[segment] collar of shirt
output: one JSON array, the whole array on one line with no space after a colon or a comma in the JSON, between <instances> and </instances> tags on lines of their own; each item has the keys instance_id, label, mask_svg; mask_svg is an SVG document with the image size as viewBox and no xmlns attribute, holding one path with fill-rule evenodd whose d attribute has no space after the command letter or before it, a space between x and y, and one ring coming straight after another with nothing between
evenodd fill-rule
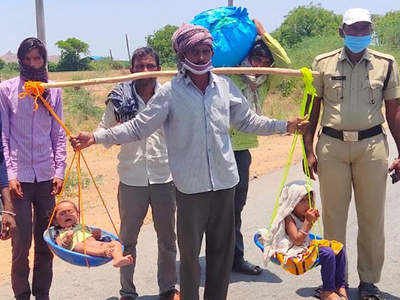
<instances>
[{"instance_id":1,"label":"collar of shirt","mask_svg":"<svg viewBox=\"0 0 400 300\"><path fill-rule=\"evenodd\" d=\"M180 73L176 76L180 79L184 81L183 82L187 85L191 85L190 84L197 88L195 84L193 82L189 75L185 73ZM209 85L212 89L213 88L216 86L216 82L218 79L218 77L214 74L211 72L209 72Z\"/></svg>"},{"instance_id":2,"label":"collar of shirt","mask_svg":"<svg viewBox=\"0 0 400 300\"><path fill-rule=\"evenodd\" d=\"M132 83L132 91L136 96L139 101L143 102L142 104L146 105L146 103L143 99L138 93L136 90L136 83L134 80ZM153 96L149 99L147 103L149 103L154 97L157 94L161 87L161 85L157 80L156 83Z\"/></svg>"},{"instance_id":3,"label":"collar of shirt","mask_svg":"<svg viewBox=\"0 0 400 300\"><path fill-rule=\"evenodd\" d=\"M347 54L345 50L345 47L343 47L340 53L339 60L339 61L343 61L346 60L351 64L353 64ZM367 48L362 57L358 63L359 63L364 60L370 61L371 60L371 56Z\"/></svg>"}]
</instances>

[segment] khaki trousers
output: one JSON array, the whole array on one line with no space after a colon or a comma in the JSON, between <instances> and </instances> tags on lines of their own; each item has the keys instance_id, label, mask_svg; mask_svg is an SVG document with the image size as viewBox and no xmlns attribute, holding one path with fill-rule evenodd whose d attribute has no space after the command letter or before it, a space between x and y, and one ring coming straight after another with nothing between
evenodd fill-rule
<instances>
[{"instance_id":1,"label":"khaki trousers","mask_svg":"<svg viewBox=\"0 0 400 300\"><path fill-rule=\"evenodd\" d=\"M351 200L352 186L354 190L355 201L358 223L358 236L357 240L358 258L358 273L361 281L373 283L379 282L384 260L385 241L384 232L384 215L388 161L388 147L386 136L382 134L357 142L346 142L321 134L317 144L316 151L318 159L318 172L322 205L322 213L324 229L324 238L329 239L334 239L346 244L346 228L349 204Z\"/></svg>"},{"instance_id":2,"label":"khaki trousers","mask_svg":"<svg viewBox=\"0 0 400 300\"><path fill-rule=\"evenodd\" d=\"M147 186L128 186L120 181L118 191L118 200L121 222L120 233L121 239L125 247L124 254L131 254L135 259L134 264L120 268L121 296L129 296L135 299L138 295L133 280L134 271L136 263L136 248L138 236L149 206L151 205L155 231L157 235L158 251L158 256L157 267L158 265L157 277L160 294L175 288L177 281L176 259L177 251L176 247L175 218L176 207L175 186L172 182L161 184L150 184Z\"/></svg>"}]
</instances>

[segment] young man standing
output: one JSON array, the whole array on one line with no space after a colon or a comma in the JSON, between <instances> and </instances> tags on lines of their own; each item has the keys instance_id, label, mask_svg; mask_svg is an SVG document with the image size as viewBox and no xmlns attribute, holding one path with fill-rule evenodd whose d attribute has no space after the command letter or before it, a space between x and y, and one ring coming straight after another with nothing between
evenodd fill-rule
<instances>
[{"instance_id":1,"label":"young man standing","mask_svg":"<svg viewBox=\"0 0 400 300\"><path fill-rule=\"evenodd\" d=\"M35 81L48 82L47 65L47 52L45 46L38 38L27 38L20 44L18 51L18 57L20 69L20 76L0 83L0 107L3 124L2 138L4 149L4 155L7 168L9 184L15 216L16 230L12 237L12 267L11 274L12 286L16 299L21 300L30 299L31 289L28 279L30 273L28 258L33 233L35 245L32 284L32 294L39 300L49 299L49 294L52 278L52 264L53 256L43 238L43 233L47 227L50 215L54 206L54 196L60 192L63 182L65 168L66 152L65 132L44 106L40 102L37 111L32 97L18 98L26 81ZM45 91L44 97L61 119L63 115L63 107L60 88ZM34 215L32 223L32 206Z\"/></svg>"},{"instance_id":2,"label":"young man standing","mask_svg":"<svg viewBox=\"0 0 400 300\"><path fill-rule=\"evenodd\" d=\"M136 247L138 236L149 206L151 206L154 224L158 241L158 280L160 299L165 300L179 299L179 293L175 288L177 280L176 264L176 253L175 215L176 209L175 189L168 163L168 156L163 129L159 128L150 136L145 139L121 145L121 149L118 157L119 161L118 170L120 181L118 189L118 199L121 222L120 236L125 247L125 253L130 254L136 259ZM99 127L106 129L130 120L143 110L151 103L156 92L160 89L160 85L155 78L150 78L122 83L118 84L108 96L106 109ZM134 51L131 63L131 73L151 71L160 71L158 54L151 47L143 47ZM121 294L121 300L135 299L138 295L133 280L135 264L120 268Z\"/></svg>"}]
</instances>

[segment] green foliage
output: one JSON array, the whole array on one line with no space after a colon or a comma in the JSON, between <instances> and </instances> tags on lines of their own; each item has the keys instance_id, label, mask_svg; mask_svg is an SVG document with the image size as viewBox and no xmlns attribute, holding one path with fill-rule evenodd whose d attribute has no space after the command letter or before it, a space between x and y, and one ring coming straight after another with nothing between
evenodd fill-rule
<instances>
[{"instance_id":1,"label":"green foliage","mask_svg":"<svg viewBox=\"0 0 400 300\"><path fill-rule=\"evenodd\" d=\"M71 170L71 172L65 186L64 194L62 194L66 197L70 197L77 196L78 194L78 175L76 171L75 170ZM81 171L81 188L83 189L87 189L92 183L91 179L87 173L83 171ZM99 184L104 180L104 176L103 175L99 175L94 177L97 184Z\"/></svg>"},{"instance_id":2,"label":"green foliage","mask_svg":"<svg viewBox=\"0 0 400 300\"><path fill-rule=\"evenodd\" d=\"M153 34L146 37L147 44L153 48L158 54L160 58L160 64L169 66L176 64L176 58L175 53L171 45L171 38L173 34L179 27L171 25L167 25L162 28L158 30Z\"/></svg>"},{"instance_id":3,"label":"green foliage","mask_svg":"<svg viewBox=\"0 0 400 300\"><path fill-rule=\"evenodd\" d=\"M0 69L3 69L5 67L6 63L5 64L4 60L0 59Z\"/></svg>"},{"instance_id":4,"label":"green foliage","mask_svg":"<svg viewBox=\"0 0 400 300\"><path fill-rule=\"evenodd\" d=\"M64 41L62 39L54 44L63 52L75 53L75 54L79 55L82 53L87 55L89 50L89 45L86 43L75 38L69 38Z\"/></svg>"},{"instance_id":5,"label":"green foliage","mask_svg":"<svg viewBox=\"0 0 400 300\"><path fill-rule=\"evenodd\" d=\"M311 67L313 60L317 55L335 50L336 49L343 47L343 39L337 34L331 34L331 35L315 37L309 37L304 39L293 47L286 49L288 54L292 61L292 67L296 69L303 67Z\"/></svg>"},{"instance_id":6,"label":"green foliage","mask_svg":"<svg viewBox=\"0 0 400 300\"><path fill-rule=\"evenodd\" d=\"M400 11L393 11L388 13L381 17L376 17L375 24L375 30L378 40L378 45L383 46L389 49L400 49Z\"/></svg>"},{"instance_id":7,"label":"green foliage","mask_svg":"<svg viewBox=\"0 0 400 300\"><path fill-rule=\"evenodd\" d=\"M51 72L57 72L58 68L58 67L57 63L53 62L48 62L48 71Z\"/></svg>"},{"instance_id":8,"label":"green foliage","mask_svg":"<svg viewBox=\"0 0 400 300\"><path fill-rule=\"evenodd\" d=\"M339 27L341 23L341 16L334 14L334 12L324 9L319 5L315 5L311 3L310 5L300 6L289 12L284 21L281 25L273 34L284 46L291 47L300 42L305 38L309 37L322 36L337 33Z\"/></svg>"},{"instance_id":9,"label":"green foliage","mask_svg":"<svg viewBox=\"0 0 400 300\"><path fill-rule=\"evenodd\" d=\"M58 71L70 71L85 70L89 70L90 58L86 57L86 58L81 59L81 54L87 55L89 52L89 45L86 43L75 38L68 38L68 39L59 41L54 44L61 50L61 56L57 68Z\"/></svg>"},{"instance_id":10,"label":"green foliage","mask_svg":"<svg viewBox=\"0 0 400 300\"><path fill-rule=\"evenodd\" d=\"M0 68L1 79L0 80L4 80L3 81L8 79L11 78L18 76L19 71L19 67L18 63L14 62L10 62L12 63L5 63L4 67L2 68Z\"/></svg>"},{"instance_id":11,"label":"green foliage","mask_svg":"<svg viewBox=\"0 0 400 300\"><path fill-rule=\"evenodd\" d=\"M91 61L90 65L90 69L95 71L102 72L106 72L112 70L114 70L129 69L130 65L130 61L117 61L106 58L108 59L104 59L96 61Z\"/></svg>"},{"instance_id":12,"label":"green foliage","mask_svg":"<svg viewBox=\"0 0 400 300\"><path fill-rule=\"evenodd\" d=\"M63 91L63 97L65 105L65 110L66 114L70 116L73 120L79 124L90 119L99 120L102 114L102 109L94 105L94 100L86 89L82 88L65 88ZM76 78L72 80L80 80L80 78Z\"/></svg>"},{"instance_id":13,"label":"green foliage","mask_svg":"<svg viewBox=\"0 0 400 300\"><path fill-rule=\"evenodd\" d=\"M289 96L295 89L296 85L296 81L293 79L282 79L278 85L277 84L277 88L282 96L285 97Z\"/></svg>"},{"instance_id":14,"label":"green foliage","mask_svg":"<svg viewBox=\"0 0 400 300\"><path fill-rule=\"evenodd\" d=\"M10 62L6 64L5 69L10 70L8 71L19 72L19 64L16 62Z\"/></svg>"}]
</instances>

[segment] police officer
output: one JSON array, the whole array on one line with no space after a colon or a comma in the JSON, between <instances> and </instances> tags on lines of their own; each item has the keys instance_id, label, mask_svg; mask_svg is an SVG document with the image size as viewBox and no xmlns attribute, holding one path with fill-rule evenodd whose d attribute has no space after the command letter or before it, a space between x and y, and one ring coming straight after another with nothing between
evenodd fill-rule
<instances>
[{"instance_id":1,"label":"police officer","mask_svg":"<svg viewBox=\"0 0 400 300\"><path fill-rule=\"evenodd\" d=\"M320 72L321 76L316 77L314 82L318 96L315 101L310 118L311 126L304 136L305 146L312 178L316 172L319 176L325 238L332 239L345 243L348 211L353 187L358 220L358 272L360 280L359 291L361 299L383 299L382 294L374 284L380 280L384 259L384 212L388 166L388 144L382 125L385 121L382 111L382 105L385 100L386 119L399 151L400 148L400 88L398 67L393 57L367 48L371 40L372 27L371 14L365 9L354 8L345 12L339 34L344 40L344 47L316 57L313 64L313 69ZM321 103L323 103L321 124L322 132L319 136L314 155L313 140L320 113ZM400 164L397 158L389 169L399 176Z\"/></svg>"}]
</instances>

